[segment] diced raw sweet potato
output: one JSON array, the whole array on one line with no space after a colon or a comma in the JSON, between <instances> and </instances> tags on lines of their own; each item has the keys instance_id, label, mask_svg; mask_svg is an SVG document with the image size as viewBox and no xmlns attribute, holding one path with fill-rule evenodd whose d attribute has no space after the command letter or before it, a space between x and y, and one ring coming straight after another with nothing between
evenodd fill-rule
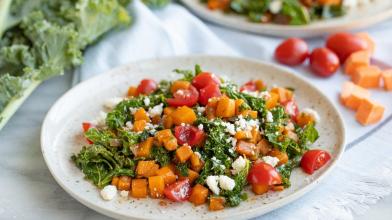
<instances>
[{"instance_id":1,"label":"diced raw sweet potato","mask_svg":"<svg viewBox=\"0 0 392 220\"><path fill-rule=\"evenodd\" d=\"M183 123L192 125L196 119L196 115L192 108L190 108L186 106L181 106L183 107L178 107L171 115L171 116L173 119L173 123L176 125L180 125Z\"/></svg>"},{"instance_id":2,"label":"diced raw sweet potato","mask_svg":"<svg viewBox=\"0 0 392 220\"><path fill-rule=\"evenodd\" d=\"M146 177L155 176L158 169L159 169L159 165L154 162L156 161L151 160L149 161L138 161L137 168L136 167L136 172L138 176Z\"/></svg>"},{"instance_id":3,"label":"diced raw sweet potato","mask_svg":"<svg viewBox=\"0 0 392 220\"><path fill-rule=\"evenodd\" d=\"M381 70L376 66L369 65L371 66L368 66L358 67L352 76L352 81L356 84L365 88L378 88L380 85Z\"/></svg>"},{"instance_id":4,"label":"diced raw sweet potato","mask_svg":"<svg viewBox=\"0 0 392 220\"><path fill-rule=\"evenodd\" d=\"M344 71L347 75L352 76L356 71L359 67L368 66L370 65L370 55L368 51L358 51L353 53L346 59L344 69Z\"/></svg>"},{"instance_id":5,"label":"diced raw sweet potato","mask_svg":"<svg viewBox=\"0 0 392 220\"><path fill-rule=\"evenodd\" d=\"M177 177L173 171L167 166L161 168L155 173L158 175L163 177L164 179L165 185L167 185L175 182L177 178Z\"/></svg>"},{"instance_id":6,"label":"diced raw sweet potato","mask_svg":"<svg viewBox=\"0 0 392 220\"><path fill-rule=\"evenodd\" d=\"M277 149L273 149L267 154L273 157L275 157L279 159L278 167L279 166L287 163L289 158L288 157L287 153L282 151L280 151Z\"/></svg>"},{"instance_id":7,"label":"diced raw sweet potato","mask_svg":"<svg viewBox=\"0 0 392 220\"><path fill-rule=\"evenodd\" d=\"M216 116L226 118L235 116L235 101L225 96L222 96L218 102L218 103L216 111Z\"/></svg>"},{"instance_id":8,"label":"diced raw sweet potato","mask_svg":"<svg viewBox=\"0 0 392 220\"><path fill-rule=\"evenodd\" d=\"M184 163L192 156L193 152L190 146L186 145L182 146L177 149L175 155L176 153L176 158L180 163Z\"/></svg>"},{"instance_id":9,"label":"diced raw sweet potato","mask_svg":"<svg viewBox=\"0 0 392 220\"><path fill-rule=\"evenodd\" d=\"M257 156L255 151L256 149L256 148L255 144L241 140L237 142L236 147L236 152L240 154L240 155L244 155L249 158L253 159Z\"/></svg>"},{"instance_id":10,"label":"diced raw sweet potato","mask_svg":"<svg viewBox=\"0 0 392 220\"><path fill-rule=\"evenodd\" d=\"M224 205L225 201L224 197L221 197L211 196L209 200L209 210L212 211L216 211L224 209Z\"/></svg>"},{"instance_id":11,"label":"diced raw sweet potato","mask_svg":"<svg viewBox=\"0 0 392 220\"><path fill-rule=\"evenodd\" d=\"M199 177L199 174L196 172L190 169L188 169L188 176L183 176L179 175L179 180L181 180L188 179L191 184Z\"/></svg>"},{"instance_id":12,"label":"diced raw sweet potato","mask_svg":"<svg viewBox=\"0 0 392 220\"><path fill-rule=\"evenodd\" d=\"M143 198L147 197L147 180L145 179L134 179L132 182L131 193L132 197L139 198Z\"/></svg>"},{"instance_id":13,"label":"diced raw sweet potato","mask_svg":"<svg viewBox=\"0 0 392 220\"><path fill-rule=\"evenodd\" d=\"M258 112L253 110L243 110L241 113L242 116L245 117L249 117L253 119L257 119Z\"/></svg>"},{"instance_id":14,"label":"diced raw sweet potato","mask_svg":"<svg viewBox=\"0 0 392 220\"><path fill-rule=\"evenodd\" d=\"M133 125L133 129L135 132L139 132L144 130L147 124L148 123L144 120L137 120L139 121L135 121Z\"/></svg>"},{"instance_id":15,"label":"diced raw sweet potato","mask_svg":"<svg viewBox=\"0 0 392 220\"><path fill-rule=\"evenodd\" d=\"M271 109L275 107L277 104L279 100L279 96L278 94L274 92L270 92L270 97L267 99L266 103L266 107L267 109Z\"/></svg>"},{"instance_id":16,"label":"diced raw sweet potato","mask_svg":"<svg viewBox=\"0 0 392 220\"><path fill-rule=\"evenodd\" d=\"M170 89L172 93L174 93L178 90L182 89L185 90L189 88L190 84L190 82L182 80L176 80L178 81L174 81L171 86L171 89Z\"/></svg>"},{"instance_id":17,"label":"diced raw sweet potato","mask_svg":"<svg viewBox=\"0 0 392 220\"><path fill-rule=\"evenodd\" d=\"M192 189L191 194L188 200L196 206L206 203L206 202L208 195L209 190L205 187L199 184L196 184Z\"/></svg>"},{"instance_id":18,"label":"diced raw sweet potato","mask_svg":"<svg viewBox=\"0 0 392 220\"><path fill-rule=\"evenodd\" d=\"M146 120L144 121L149 122L150 120L150 118L149 118L147 113L144 108L139 108L134 114L134 121L142 120Z\"/></svg>"},{"instance_id":19,"label":"diced raw sweet potato","mask_svg":"<svg viewBox=\"0 0 392 220\"><path fill-rule=\"evenodd\" d=\"M112 179L111 184L112 185L117 187L119 181L119 177L118 176L114 176Z\"/></svg>"},{"instance_id":20,"label":"diced raw sweet potato","mask_svg":"<svg viewBox=\"0 0 392 220\"><path fill-rule=\"evenodd\" d=\"M131 177L127 176L120 176L119 179L117 186L117 189L120 190L124 190L129 191L131 187Z\"/></svg>"},{"instance_id":21,"label":"diced raw sweet potato","mask_svg":"<svg viewBox=\"0 0 392 220\"><path fill-rule=\"evenodd\" d=\"M278 94L279 98L279 102L281 103L285 103L289 101L293 98L293 92L285 88L277 87L271 89L270 93L274 93Z\"/></svg>"},{"instance_id":22,"label":"diced raw sweet potato","mask_svg":"<svg viewBox=\"0 0 392 220\"><path fill-rule=\"evenodd\" d=\"M357 121L363 125L367 125L374 124L378 122L382 119L384 112L384 107L380 104L375 102L368 99L363 99L365 100L362 100L357 111L356 116Z\"/></svg>"},{"instance_id":23,"label":"diced raw sweet potato","mask_svg":"<svg viewBox=\"0 0 392 220\"><path fill-rule=\"evenodd\" d=\"M162 176L153 176L148 178L148 183L150 195L153 198L161 198L163 197L163 193L165 186L164 177Z\"/></svg>"},{"instance_id":24,"label":"diced raw sweet potato","mask_svg":"<svg viewBox=\"0 0 392 220\"><path fill-rule=\"evenodd\" d=\"M153 137L149 137L144 141L138 144L136 149L135 156L138 157L146 157L150 156L151 151L153 144L154 139Z\"/></svg>"},{"instance_id":25,"label":"diced raw sweet potato","mask_svg":"<svg viewBox=\"0 0 392 220\"><path fill-rule=\"evenodd\" d=\"M137 96L137 87L133 86L130 86L128 89L127 94L128 97L133 97Z\"/></svg>"},{"instance_id":26,"label":"diced raw sweet potato","mask_svg":"<svg viewBox=\"0 0 392 220\"><path fill-rule=\"evenodd\" d=\"M191 167L194 171L198 172L202 169L203 165L203 161L202 161L197 154L193 153L191 157L190 156Z\"/></svg>"},{"instance_id":27,"label":"diced raw sweet potato","mask_svg":"<svg viewBox=\"0 0 392 220\"><path fill-rule=\"evenodd\" d=\"M256 152L259 152L257 153L262 155L263 155L263 156L268 154L272 149L271 145L269 143L266 139L262 139L257 143L256 148Z\"/></svg>"},{"instance_id":28,"label":"diced raw sweet potato","mask_svg":"<svg viewBox=\"0 0 392 220\"><path fill-rule=\"evenodd\" d=\"M269 188L269 186L268 185L258 184L252 184L252 190L256 195L260 195L265 193L268 192Z\"/></svg>"},{"instance_id":29,"label":"diced raw sweet potato","mask_svg":"<svg viewBox=\"0 0 392 220\"><path fill-rule=\"evenodd\" d=\"M241 114L242 110L241 112L241 106L246 102L242 99L236 99L235 102L235 114L237 115Z\"/></svg>"},{"instance_id":30,"label":"diced raw sweet potato","mask_svg":"<svg viewBox=\"0 0 392 220\"><path fill-rule=\"evenodd\" d=\"M252 138L252 134L251 131L237 131L234 136L237 140L248 140Z\"/></svg>"},{"instance_id":31,"label":"diced raw sweet potato","mask_svg":"<svg viewBox=\"0 0 392 220\"><path fill-rule=\"evenodd\" d=\"M385 90L390 91L392 90L392 69L387 70L383 71L382 76L384 88Z\"/></svg>"},{"instance_id":32,"label":"diced raw sweet potato","mask_svg":"<svg viewBox=\"0 0 392 220\"><path fill-rule=\"evenodd\" d=\"M375 48L376 48L375 43L374 41L368 33L364 32L362 32L354 34L358 36L367 42L368 44L368 50L370 54L374 54Z\"/></svg>"},{"instance_id":33,"label":"diced raw sweet potato","mask_svg":"<svg viewBox=\"0 0 392 220\"><path fill-rule=\"evenodd\" d=\"M340 97L341 97L341 101L345 106L354 110L358 108L361 101L361 100L365 99L370 98L370 92L362 87L358 86L351 82L346 82L343 84L342 91Z\"/></svg>"}]
</instances>

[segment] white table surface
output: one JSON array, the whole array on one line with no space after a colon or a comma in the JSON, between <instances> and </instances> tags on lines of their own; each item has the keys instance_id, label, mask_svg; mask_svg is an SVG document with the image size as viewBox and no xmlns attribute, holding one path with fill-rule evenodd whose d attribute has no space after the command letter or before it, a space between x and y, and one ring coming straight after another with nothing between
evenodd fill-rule
<instances>
[{"instance_id":1,"label":"white table surface","mask_svg":"<svg viewBox=\"0 0 392 220\"><path fill-rule=\"evenodd\" d=\"M71 75L67 75L52 79L42 84L23 105L0 133L0 219L77 219L108 219L108 218L86 207L78 202L66 193L55 181L49 172L43 159L40 148L40 142L39 138L41 125L46 113L56 100L66 91L70 88L71 80ZM364 216L355 216L355 219L366 220L364 219L383 220L392 219L392 195L391 195L375 204Z\"/></svg>"}]
</instances>

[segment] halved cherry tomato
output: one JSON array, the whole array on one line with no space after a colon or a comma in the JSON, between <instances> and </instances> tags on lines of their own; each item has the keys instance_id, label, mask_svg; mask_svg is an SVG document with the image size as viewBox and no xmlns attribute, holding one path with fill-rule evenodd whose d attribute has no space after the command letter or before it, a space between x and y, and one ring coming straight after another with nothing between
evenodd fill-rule
<instances>
[{"instance_id":1,"label":"halved cherry tomato","mask_svg":"<svg viewBox=\"0 0 392 220\"><path fill-rule=\"evenodd\" d=\"M276 48L275 53L275 59L281 63L284 64L292 66L302 64L308 56L309 52L307 43L303 40L298 38L289 38L283 42Z\"/></svg>"},{"instance_id":2,"label":"halved cherry tomato","mask_svg":"<svg viewBox=\"0 0 392 220\"><path fill-rule=\"evenodd\" d=\"M219 85L214 83L212 83L199 90L200 94L199 99L199 103L202 105L207 105L209 99L215 97L219 97L222 95L220 91Z\"/></svg>"},{"instance_id":3,"label":"halved cherry tomato","mask_svg":"<svg viewBox=\"0 0 392 220\"><path fill-rule=\"evenodd\" d=\"M199 98L199 93L196 89L195 87L191 86L190 85L188 89L180 89L176 91L173 95L173 98L170 98L166 99L166 100L169 105L170 106L174 107L185 106L191 107L195 105L197 102Z\"/></svg>"},{"instance_id":4,"label":"halved cherry tomato","mask_svg":"<svg viewBox=\"0 0 392 220\"><path fill-rule=\"evenodd\" d=\"M174 130L176 139L177 139L178 144L183 145L183 144L187 144L191 146L195 146L200 144L204 141L205 135L204 131L201 130L196 127L188 125L184 125L186 126L176 126Z\"/></svg>"},{"instance_id":5,"label":"halved cherry tomato","mask_svg":"<svg viewBox=\"0 0 392 220\"><path fill-rule=\"evenodd\" d=\"M198 89L200 90L201 89L212 83L220 85L220 81L218 77L211 73L205 72L203 72L195 76L192 82L192 85Z\"/></svg>"},{"instance_id":6,"label":"halved cherry tomato","mask_svg":"<svg viewBox=\"0 0 392 220\"><path fill-rule=\"evenodd\" d=\"M250 81L249 81L240 87L240 91L242 92L243 91L248 91L252 92L257 91L257 87L255 82L252 80Z\"/></svg>"},{"instance_id":7,"label":"halved cherry tomato","mask_svg":"<svg viewBox=\"0 0 392 220\"><path fill-rule=\"evenodd\" d=\"M330 36L328 38L326 42L326 47L336 53L342 63L344 63L347 58L353 53L362 50L367 50L369 47L368 43L363 39L356 35L349 33L341 32L343 33L337 33Z\"/></svg>"},{"instance_id":8,"label":"halved cherry tomato","mask_svg":"<svg viewBox=\"0 0 392 220\"><path fill-rule=\"evenodd\" d=\"M137 88L137 95L142 94L148 95L152 93L156 90L158 86L156 82L154 80L150 79L143 79L140 83Z\"/></svg>"},{"instance_id":9,"label":"halved cherry tomato","mask_svg":"<svg viewBox=\"0 0 392 220\"><path fill-rule=\"evenodd\" d=\"M292 120L295 121L297 117L298 113L299 115L299 110L297 105L295 101L294 100L290 100L285 103L283 103L284 108L285 108L286 113L290 115Z\"/></svg>"},{"instance_id":10,"label":"halved cherry tomato","mask_svg":"<svg viewBox=\"0 0 392 220\"><path fill-rule=\"evenodd\" d=\"M91 128L95 127L94 126L92 123L88 122L83 122L82 125L83 131L86 132ZM93 144L93 142L87 138L86 139L89 144Z\"/></svg>"},{"instance_id":11,"label":"halved cherry tomato","mask_svg":"<svg viewBox=\"0 0 392 220\"><path fill-rule=\"evenodd\" d=\"M182 202L187 200L190 196L191 191L191 187L188 179L183 179L185 180L178 181L169 185L165 187L164 191L164 195L169 199L176 202Z\"/></svg>"},{"instance_id":12,"label":"halved cherry tomato","mask_svg":"<svg viewBox=\"0 0 392 220\"><path fill-rule=\"evenodd\" d=\"M301 163L300 163L303 170L305 172L309 174L313 174L314 171L319 169L320 168L329 161L331 157L329 153L323 150L313 149L315 150L310 150L308 151L302 156Z\"/></svg>"},{"instance_id":13,"label":"halved cherry tomato","mask_svg":"<svg viewBox=\"0 0 392 220\"><path fill-rule=\"evenodd\" d=\"M336 72L339 67L340 63L339 64L339 59L335 53L329 49L327 48L317 48L315 49L314 49L310 56L310 66L314 74L315 74L322 77L328 77L332 75Z\"/></svg>"},{"instance_id":14,"label":"halved cherry tomato","mask_svg":"<svg viewBox=\"0 0 392 220\"><path fill-rule=\"evenodd\" d=\"M257 162L252 166L247 177L247 179L250 184L265 185L271 186L274 185L281 184L282 182L280 174L276 171L276 169L269 164L268 164L264 162Z\"/></svg>"}]
</instances>

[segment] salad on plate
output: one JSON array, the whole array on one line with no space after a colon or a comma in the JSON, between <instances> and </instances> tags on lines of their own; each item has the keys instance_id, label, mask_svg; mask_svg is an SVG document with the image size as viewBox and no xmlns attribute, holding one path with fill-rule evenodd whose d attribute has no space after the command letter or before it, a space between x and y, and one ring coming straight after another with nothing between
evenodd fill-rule
<instances>
[{"instance_id":1,"label":"salad on plate","mask_svg":"<svg viewBox=\"0 0 392 220\"><path fill-rule=\"evenodd\" d=\"M205 71L197 64L194 70L174 70L183 76L175 81L164 80L157 82L151 79L143 79L138 86L129 87L126 97L111 99L104 103L106 112L102 111L96 119L82 124L85 144L80 151L72 156L72 161L84 173L85 177L100 189L100 194L104 200L112 200L118 195L125 198L145 198L160 199L163 205L166 201L179 202L189 201L196 206L208 204L209 210L214 211L236 206L248 198L248 193L259 195L272 191L281 191L290 186L290 176L293 169L300 166L304 172L311 174L329 161L331 157L329 153L320 149L310 149L311 145L318 139L319 135L315 125L320 119L316 111L309 108L299 109L295 101L294 89L274 86L269 88L262 80L251 80L241 86Z\"/></svg>"}]
</instances>

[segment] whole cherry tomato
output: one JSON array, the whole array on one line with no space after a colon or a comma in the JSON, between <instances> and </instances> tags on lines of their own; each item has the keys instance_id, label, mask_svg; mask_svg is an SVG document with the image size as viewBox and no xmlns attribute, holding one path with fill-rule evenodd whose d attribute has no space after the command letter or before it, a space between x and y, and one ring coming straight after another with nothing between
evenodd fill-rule
<instances>
[{"instance_id":1,"label":"whole cherry tomato","mask_svg":"<svg viewBox=\"0 0 392 220\"><path fill-rule=\"evenodd\" d=\"M142 94L148 95L152 93L156 90L158 86L156 82L154 80L150 79L143 79L140 83L137 88L137 95Z\"/></svg>"},{"instance_id":2,"label":"whole cherry tomato","mask_svg":"<svg viewBox=\"0 0 392 220\"><path fill-rule=\"evenodd\" d=\"M188 179L183 180L179 181L178 181L171 184L165 187L164 191L164 195L169 199L176 202L182 202L187 200L190 196L191 191L191 187Z\"/></svg>"},{"instance_id":3,"label":"whole cherry tomato","mask_svg":"<svg viewBox=\"0 0 392 220\"><path fill-rule=\"evenodd\" d=\"M276 169L269 164L268 164L264 162L257 162L252 166L247 177L248 182L252 184L265 185L271 186L274 185L281 184L282 182L280 174L276 171Z\"/></svg>"},{"instance_id":4,"label":"whole cherry tomato","mask_svg":"<svg viewBox=\"0 0 392 220\"><path fill-rule=\"evenodd\" d=\"M300 164L303 171L309 174L313 174L314 171L317 170L327 163L330 159L331 157L329 153L323 150L313 149L315 150L310 150L305 153L302 157Z\"/></svg>"},{"instance_id":5,"label":"whole cherry tomato","mask_svg":"<svg viewBox=\"0 0 392 220\"><path fill-rule=\"evenodd\" d=\"M198 145L202 143L205 137L205 135L204 131L199 129L196 127L190 125L187 125L183 126L177 126L174 128L175 136L177 140L178 144L182 145L187 144L190 146L194 146Z\"/></svg>"},{"instance_id":6,"label":"whole cherry tomato","mask_svg":"<svg viewBox=\"0 0 392 220\"><path fill-rule=\"evenodd\" d=\"M339 58L341 63L344 63L347 58L353 53L362 50L367 50L369 47L368 43L363 39L358 36L355 35L350 33L346 33L342 32L344 33L337 33L330 36L328 38L326 42L326 47L336 53L336 54Z\"/></svg>"},{"instance_id":7,"label":"whole cherry tomato","mask_svg":"<svg viewBox=\"0 0 392 220\"><path fill-rule=\"evenodd\" d=\"M276 48L275 53L275 59L280 63L292 66L298 65L304 62L307 57L308 57L309 53L308 45L307 44L304 40L297 38L288 38L288 39L284 41Z\"/></svg>"},{"instance_id":8,"label":"whole cherry tomato","mask_svg":"<svg viewBox=\"0 0 392 220\"><path fill-rule=\"evenodd\" d=\"M205 72L199 73L201 74L196 75L192 81L192 85L198 89L200 90L201 89L212 83L220 85L220 81L218 77L211 73Z\"/></svg>"},{"instance_id":9,"label":"whole cherry tomato","mask_svg":"<svg viewBox=\"0 0 392 220\"><path fill-rule=\"evenodd\" d=\"M202 105L207 105L209 99L215 97L219 97L222 95L220 91L219 85L215 83L212 83L199 90L200 94L199 99L199 103Z\"/></svg>"},{"instance_id":10,"label":"whole cherry tomato","mask_svg":"<svg viewBox=\"0 0 392 220\"><path fill-rule=\"evenodd\" d=\"M314 49L310 56L310 67L315 75L317 75L323 77L327 77L331 76L336 72L340 65L339 59L335 53L327 48L318 48Z\"/></svg>"},{"instance_id":11,"label":"whole cherry tomato","mask_svg":"<svg viewBox=\"0 0 392 220\"><path fill-rule=\"evenodd\" d=\"M190 85L188 89L180 89L176 91L173 95L173 98L167 98L166 100L169 105L170 106L175 107L186 106L190 107L194 106L197 102L199 98L199 93L196 89L195 87L191 86Z\"/></svg>"}]
</instances>

